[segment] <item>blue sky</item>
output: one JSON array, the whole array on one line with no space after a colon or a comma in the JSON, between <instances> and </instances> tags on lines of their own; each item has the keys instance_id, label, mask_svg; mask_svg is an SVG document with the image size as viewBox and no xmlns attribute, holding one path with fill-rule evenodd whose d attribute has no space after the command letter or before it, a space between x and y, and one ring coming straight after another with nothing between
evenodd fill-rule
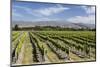
<instances>
[{"instance_id":1,"label":"blue sky","mask_svg":"<svg viewBox=\"0 0 100 67\"><path fill-rule=\"evenodd\" d=\"M67 5L63 4L58 4L42 3L26 2L19 2L13 1L12 6L12 20L15 21L33 21L31 22L38 21L67 21L75 23L89 23L94 24L95 22L95 7L93 6L77 5L71 5L65 4Z\"/></svg>"}]
</instances>

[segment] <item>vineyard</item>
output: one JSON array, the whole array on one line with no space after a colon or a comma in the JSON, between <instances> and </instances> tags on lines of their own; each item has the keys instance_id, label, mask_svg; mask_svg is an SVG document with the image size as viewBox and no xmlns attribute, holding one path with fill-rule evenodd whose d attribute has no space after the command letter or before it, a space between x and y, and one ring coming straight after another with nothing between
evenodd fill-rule
<instances>
[{"instance_id":1,"label":"vineyard","mask_svg":"<svg viewBox=\"0 0 100 67\"><path fill-rule=\"evenodd\" d=\"M32 64L36 64L53 63L70 62L85 61L93 61L97 59L95 59L96 55L95 56L96 48L96 41L95 32L93 31L13 31L12 34L12 45L11 43L12 51L11 49L12 57L12 64L16 65L20 65L21 63L21 65Z\"/></svg>"}]
</instances>

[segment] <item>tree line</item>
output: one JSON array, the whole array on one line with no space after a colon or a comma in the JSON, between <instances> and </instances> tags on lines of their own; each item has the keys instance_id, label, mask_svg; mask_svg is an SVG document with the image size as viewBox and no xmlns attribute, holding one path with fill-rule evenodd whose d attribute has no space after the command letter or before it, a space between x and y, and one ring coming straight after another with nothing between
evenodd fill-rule
<instances>
[{"instance_id":1,"label":"tree line","mask_svg":"<svg viewBox=\"0 0 100 67\"><path fill-rule=\"evenodd\" d=\"M96 31L96 29L95 28L91 29L87 27L88 28L67 28L69 27L65 28L67 27L54 26L41 26L29 27L18 27L20 26L16 24L12 29L12 30L17 31L26 31L30 30L39 31Z\"/></svg>"}]
</instances>

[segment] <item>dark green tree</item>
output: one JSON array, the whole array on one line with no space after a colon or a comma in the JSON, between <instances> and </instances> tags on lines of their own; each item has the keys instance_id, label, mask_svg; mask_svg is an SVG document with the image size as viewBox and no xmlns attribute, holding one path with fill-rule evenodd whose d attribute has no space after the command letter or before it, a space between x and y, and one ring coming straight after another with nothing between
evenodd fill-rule
<instances>
[{"instance_id":1,"label":"dark green tree","mask_svg":"<svg viewBox=\"0 0 100 67\"><path fill-rule=\"evenodd\" d=\"M17 24L16 24L14 29L17 30L19 30L19 28Z\"/></svg>"}]
</instances>

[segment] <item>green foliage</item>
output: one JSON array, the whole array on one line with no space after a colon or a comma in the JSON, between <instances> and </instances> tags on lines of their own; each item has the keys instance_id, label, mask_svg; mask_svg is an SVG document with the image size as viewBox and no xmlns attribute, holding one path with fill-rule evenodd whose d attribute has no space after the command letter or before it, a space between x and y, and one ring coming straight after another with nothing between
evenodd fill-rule
<instances>
[{"instance_id":1,"label":"green foliage","mask_svg":"<svg viewBox=\"0 0 100 67\"><path fill-rule=\"evenodd\" d=\"M66 27L54 26L41 26L29 27L21 27L21 28L17 26L19 25L16 24L13 30L17 30L28 31L26 30L30 31L28 30L41 31L97 31L95 29L83 28L70 28Z\"/></svg>"},{"instance_id":2,"label":"green foliage","mask_svg":"<svg viewBox=\"0 0 100 67\"><path fill-rule=\"evenodd\" d=\"M65 59L65 55L70 57L70 52L73 53L77 56L83 59L83 58L87 58L88 57L93 58L95 55L94 56L95 52L96 43L95 36L95 32L93 31L33 31L35 32L31 32L27 33L29 34L30 41L29 41L32 45L33 50L32 55L33 53L33 61L38 62L42 62L38 59L41 58L44 60L46 58L44 58L46 54L49 54L48 47L49 48L50 48L52 52L56 54L59 59ZM24 41L26 41L26 36L27 34L25 32L24 30L24 32L19 40L15 53L16 53L16 57L18 56L21 51L21 49L23 45ZM15 32L13 35L13 39L14 39L19 36L18 33ZM48 48L45 48L45 44L46 46L47 44ZM41 28L39 27L37 26L37 28ZM61 55L65 54L64 55L64 56ZM53 29L52 26L51 28ZM58 26L57 28L59 28Z\"/></svg>"},{"instance_id":3,"label":"green foliage","mask_svg":"<svg viewBox=\"0 0 100 67\"><path fill-rule=\"evenodd\" d=\"M15 31L19 30L19 26L16 24L14 28L14 30L17 30Z\"/></svg>"},{"instance_id":4,"label":"green foliage","mask_svg":"<svg viewBox=\"0 0 100 67\"><path fill-rule=\"evenodd\" d=\"M19 41L18 45L16 49L16 56L17 54L17 57L20 52L23 45L23 43L25 39L26 34L24 33L22 37Z\"/></svg>"}]
</instances>

